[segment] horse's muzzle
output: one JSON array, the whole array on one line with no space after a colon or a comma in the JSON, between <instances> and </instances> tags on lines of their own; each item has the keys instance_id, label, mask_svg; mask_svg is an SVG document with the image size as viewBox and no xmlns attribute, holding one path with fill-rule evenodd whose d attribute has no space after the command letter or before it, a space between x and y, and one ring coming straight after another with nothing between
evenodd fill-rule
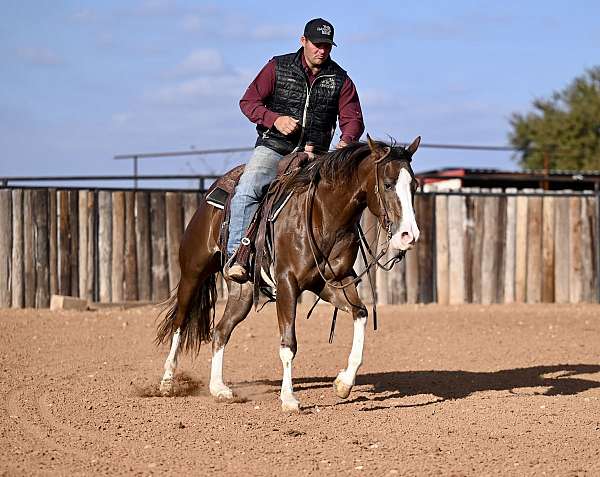
<instances>
[{"instance_id":1,"label":"horse's muzzle","mask_svg":"<svg viewBox=\"0 0 600 477\"><path fill-rule=\"evenodd\" d=\"M416 224L401 224L399 229L392 237L390 242L390 246L394 249L403 251L410 250L413 246L419 239L420 232Z\"/></svg>"}]
</instances>

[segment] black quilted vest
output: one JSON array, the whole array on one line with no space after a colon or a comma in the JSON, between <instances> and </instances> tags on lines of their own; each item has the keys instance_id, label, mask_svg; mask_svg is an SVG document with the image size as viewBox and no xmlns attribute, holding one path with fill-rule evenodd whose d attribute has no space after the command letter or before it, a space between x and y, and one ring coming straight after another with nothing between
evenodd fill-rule
<instances>
[{"instance_id":1,"label":"black quilted vest","mask_svg":"<svg viewBox=\"0 0 600 477\"><path fill-rule=\"evenodd\" d=\"M338 102L341 89L347 76L346 72L336 63L330 59L324 64L311 87L302 64L303 49L299 48L298 52L275 57L276 63L276 82L273 94L266 100L265 104L268 109L281 115L290 116L298 120L301 127L293 134L286 136L280 133L274 126L269 129L261 125L257 126L258 138L255 146L263 145L281 154L285 155L291 152L298 146L302 150L307 143L312 143L318 151L324 152L328 150L335 130L338 112Z\"/></svg>"}]
</instances>

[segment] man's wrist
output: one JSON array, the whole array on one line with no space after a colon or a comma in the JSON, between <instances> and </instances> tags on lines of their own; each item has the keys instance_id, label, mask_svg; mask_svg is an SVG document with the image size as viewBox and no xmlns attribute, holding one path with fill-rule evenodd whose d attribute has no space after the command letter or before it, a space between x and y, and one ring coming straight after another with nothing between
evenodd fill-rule
<instances>
[{"instance_id":1,"label":"man's wrist","mask_svg":"<svg viewBox=\"0 0 600 477\"><path fill-rule=\"evenodd\" d=\"M272 128L273 127L275 122L280 116L280 115L274 112L270 111L266 111L263 118L263 125L268 128Z\"/></svg>"}]
</instances>

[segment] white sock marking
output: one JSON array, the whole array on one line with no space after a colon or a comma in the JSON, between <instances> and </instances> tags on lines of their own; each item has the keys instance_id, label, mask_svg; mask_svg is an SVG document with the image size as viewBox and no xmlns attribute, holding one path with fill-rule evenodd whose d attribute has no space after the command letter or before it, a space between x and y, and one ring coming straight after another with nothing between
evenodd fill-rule
<instances>
[{"instance_id":1,"label":"white sock marking","mask_svg":"<svg viewBox=\"0 0 600 477\"><path fill-rule=\"evenodd\" d=\"M178 328L173 335L172 340L170 351L164 366L165 372L162 379L165 381L172 380L177 366L177 357L179 349L180 339L180 328Z\"/></svg>"},{"instance_id":2,"label":"white sock marking","mask_svg":"<svg viewBox=\"0 0 600 477\"><path fill-rule=\"evenodd\" d=\"M211 371L209 389L212 395L216 397L226 398L230 399L234 396L231 390L223 381L223 372L224 350L224 346L214 353L211 362Z\"/></svg>"},{"instance_id":3,"label":"white sock marking","mask_svg":"<svg viewBox=\"0 0 600 477\"><path fill-rule=\"evenodd\" d=\"M354 331L352 348L348 360L348 365L346 369L340 372L338 376L343 383L349 386L353 386L354 384L357 372L362 363L363 356L364 342L367 319L365 316L354 320Z\"/></svg>"},{"instance_id":4,"label":"white sock marking","mask_svg":"<svg viewBox=\"0 0 600 477\"><path fill-rule=\"evenodd\" d=\"M281 347L279 353L283 368L283 374L280 397L284 406L297 407L298 406L298 402L294 396L293 392L292 377L292 363L294 355L289 347Z\"/></svg>"},{"instance_id":5,"label":"white sock marking","mask_svg":"<svg viewBox=\"0 0 600 477\"><path fill-rule=\"evenodd\" d=\"M224 351L224 347L221 347L213 356L211 362L211 368L210 383L211 387L215 385L223 384L223 365Z\"/></svg>"}]
</instances>

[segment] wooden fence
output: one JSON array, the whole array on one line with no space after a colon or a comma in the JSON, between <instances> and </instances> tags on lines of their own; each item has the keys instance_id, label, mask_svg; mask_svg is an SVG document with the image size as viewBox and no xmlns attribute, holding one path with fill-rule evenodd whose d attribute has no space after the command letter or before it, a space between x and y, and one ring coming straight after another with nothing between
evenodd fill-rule
<instances>
[{"instance_id":1,"label":"wooden fence","mask_svg":"<svg viewBox=\"0 0 600 477\"><path fill-rule=\"evenodd\" d=\"M544 302L573 303L598 301L598 198L591 194L483 194L470 191L457 194L419 194L414 202L421 233L420 242L391 272L374 272L379 303L481 303ZM51 294L76 296L99 302L147 301L158 302L166 299L179 280L178 247L185 226L191 218L202 196L196 192L29 189L0 189L0 307L48 307ZM360 293L368 302L371 293L363 282ZM373 222L373 216L364 215L365 229Z\"/></svg>"}]
</instances>

